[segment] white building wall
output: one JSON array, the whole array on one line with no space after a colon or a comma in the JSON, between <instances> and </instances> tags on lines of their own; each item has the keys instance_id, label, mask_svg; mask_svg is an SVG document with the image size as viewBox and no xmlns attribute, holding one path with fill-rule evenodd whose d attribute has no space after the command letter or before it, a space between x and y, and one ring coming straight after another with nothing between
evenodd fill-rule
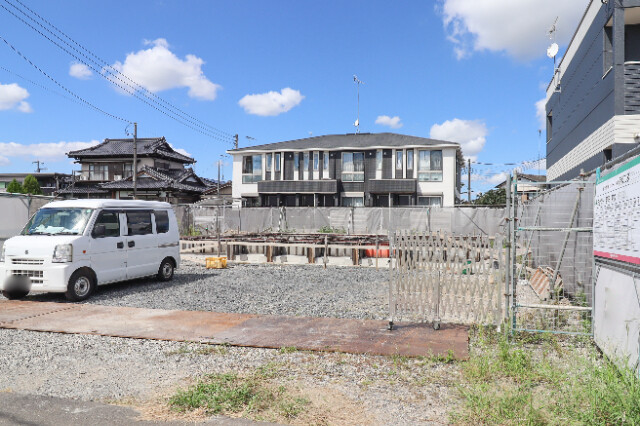
<instances>
[{"instance_id":1,"label":"white building wall","mask_svg":"<svg viewBox=\"0 0 640 426\"><path fill-rule=\"evenodd\" d=\"M243 154L234 154L233 157L232 188L232 198L238 199L244 196L258 196L258 187L257 183L247 184L242 184L242 162ZM263 176L265 174L263 166ZM263 163L264 161L264 155L263 157Z\"/></svg>"},{"instance_id":2,"label":"white building wall","mask_svg":"<svg viewBox=\"0 0 640 426\"><path fill-rule=\"evenodd\" d=\"M635 144L634 136L640 132L640 115L618 115L613 117L596 130L570 151L562 158L547 169L547 176L549 181L555 180L563 174L571 170L590 158L598 154L613 144Z\"/></svg>"},{"instance_id":3,"label":"white building wall","mask_svg":"<svg viewBox=\"0 0 640 426\"><path fill-rule=\"evenodd\" d=\"M442 196L443 207L449 207L454 206L455 202L456 165L456 149L443 149L443 178L442 182L422 182L418 181L417 186L417 196ZM417 176L418 172L417 167L417 149L414 160L414 172Z\"/></svg>"}]
</instances>

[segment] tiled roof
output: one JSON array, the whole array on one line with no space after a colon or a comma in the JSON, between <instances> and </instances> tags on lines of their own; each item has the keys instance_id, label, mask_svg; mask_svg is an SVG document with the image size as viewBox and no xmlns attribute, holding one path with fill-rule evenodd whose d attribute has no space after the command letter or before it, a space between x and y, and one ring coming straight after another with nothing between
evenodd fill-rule
<instances>
[{"instance_id":1,"label":"tiled roof","mask_svg":"<svg viewBox=\"0 0 640 426\"><path fill-rule=\"evenodd\" d=\"M140 171L137 177L136 185L138 189L151 189L181 191L201 193L207 189L198 176L190 168L183 170L161 170L150 167L143 167ZM102 188L111 190L116 189L133 189L133 179L130 177L125 179L101 184ZM198 184L193 184L185 181L189 176L193 176Z\"/></svg>"},{"instance_id":2,"label":"tiled roof","mask_svg":"<svg viewBox=\"0 0 640 426\"><path fill-rule=\"evenodd\" d=\"M65 188L57 192L60 194L106 194L109 192L96 185L85 185L77 183Z\"/></svg>"},{"instance_id":3,"label":"tiled roof","mask_svg":"<svg viewBox=\"0 0 640 426\"><path fill-rule=\"evenodd\" d=\"M400 147L412 145L417 146L449 145L459 147L458 143L413 136L391 133L361 133L357 134L326 135L300 139L248 147L228 151L231 153L256 150L260 151L279 150L329 149L352 148L385 147Z\"/></svg>"},{"instance_id":4,"label":"tiled roof","mask_svg":"<svg viewBox=\"0 0 640 426\"><path fill-rule=\"evenodd\" d=\"M101 143L92 147L67 153L68 156L78 159L87 158L120 157L133 157L133 138L128 139L106 139ZM137 155L141 157L150 157L167 159L189 164L196 163L194 159L177 152L170 146L164 137L159 138L137 138Z\"/></svg>"}]
</instances>

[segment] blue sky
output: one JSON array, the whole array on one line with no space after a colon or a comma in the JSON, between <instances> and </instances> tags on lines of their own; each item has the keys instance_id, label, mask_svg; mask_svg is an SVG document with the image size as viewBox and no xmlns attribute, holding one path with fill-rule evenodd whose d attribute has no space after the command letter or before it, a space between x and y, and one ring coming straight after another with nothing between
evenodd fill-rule
<instances>
[{"instance_id":1,"label":"blue sky","mask_svg":"<svg viewBox=\"0 0 640 426\"><path fill-rule=\"evenodd\" d=\"M355 74L365 83L360 88L360 132L390 132L460 141L465 155L483 163L518 163L545 155L544 139L537 107L553 71L553 62L544 53L551 40L546 33L558 16L556 39L563 52L589 0L565 0L559 6L552 0L534 0L340 1L198 1L150 0L109 2L21 0L0 0L0 35L46 73L76 95L108 113L138 124L138 137L165 136L172 145L196 157L196 172L208 178L216 175L215 163L231 146L229 135L239 134L240 147L327 134L352 133L357 112ZM71 172L75 167L63 153L109 138L125 137L126 124L69 99L70 95L30 65L0 39L0 172L32 172L36 158L45 162L48 171ZM10 14L7 9L28 20L12 6L31 9L88 50L151 92L189 116L195 127L221 137L212 138L174 121L131 95L124 93L100 75L102 65L89 69ZM472 172L474 190L484 190L499 182L501 173L513 167L476 165ZM223 175L231 177L230 161L227 157Z\"/></svg>"}]
</instances>

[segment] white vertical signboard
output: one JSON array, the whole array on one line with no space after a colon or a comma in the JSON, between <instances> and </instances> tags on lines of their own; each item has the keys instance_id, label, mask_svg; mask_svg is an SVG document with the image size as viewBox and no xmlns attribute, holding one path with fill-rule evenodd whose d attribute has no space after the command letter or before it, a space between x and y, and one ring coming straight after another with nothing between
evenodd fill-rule
<instances>
[{"instance_id":1,"label":"white vertical signboard","mask_svg":"<svg viewBox=\"0 0 640 426\"><path fill-rule=\"evenodd\" d=\"M596 188L594 204L593 242L594 256L640 265L640 157L603 176L598 176L596 183Z\"/></svg>"}]
</instances>

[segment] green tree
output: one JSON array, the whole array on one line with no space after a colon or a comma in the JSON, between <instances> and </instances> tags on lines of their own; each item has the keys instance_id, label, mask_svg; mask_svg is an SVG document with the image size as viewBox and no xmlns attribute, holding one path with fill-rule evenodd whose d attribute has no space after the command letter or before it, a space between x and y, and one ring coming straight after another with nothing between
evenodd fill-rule
<instances>
[{"instance_id":1,"label":"green tree","mask_svg":"<svg viewBox=\"0 0 640 426\"><path fill-rule=\"evenodd\" d=\"M493 189L486 192L480 196L475 200L475 204L480 205L506 205L506 191L503 187L499 189Z\"/></svg>"},{"instance_id":2,"label":"green tree","mask_svg":"<svg viewBox=\"0 0 640 426\"><path fill-rule=\"evenodd\" d=\"M23 188L21 184L14 178L9 184L6 189L7 192L12 193L23 193Z\"/></svg>"},{"instance_id":3,"label":"green tree","mask_svg":"<svg viewBox=\"0 0 640 426\"><path fill-rule=\"evenodd\" d=\"M33 175L26 176L22 186L23 188L23 193L35 195L42 195L43 193L37 180Z\"/></svg>"}]
</instances>

